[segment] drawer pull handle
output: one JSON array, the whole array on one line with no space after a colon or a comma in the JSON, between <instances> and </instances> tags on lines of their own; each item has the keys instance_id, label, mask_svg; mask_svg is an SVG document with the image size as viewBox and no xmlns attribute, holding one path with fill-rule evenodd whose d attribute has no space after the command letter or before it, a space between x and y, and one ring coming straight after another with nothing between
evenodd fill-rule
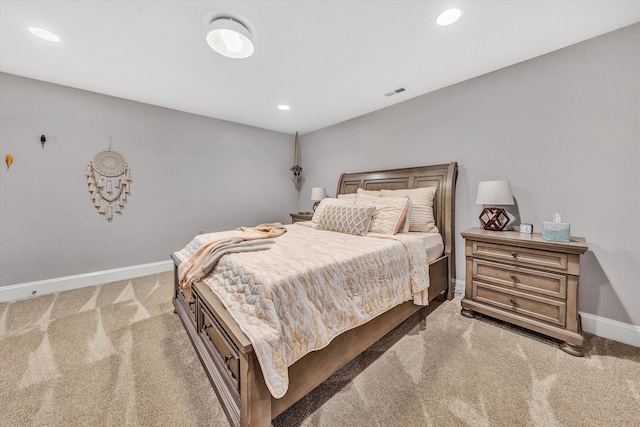
<instances>
[{"instance_id":1,"label":"drawer pull handle","mask_svg":"<svg viewBox=\"0 0 640 427\"><path fill-rule=\"evenodd\" d=\"M512 281L517 282L518 280L517 276L513 275L511 275L511 277Z\"/></svg>"},{"instance_id":2,"label":"drawer pull handle","mask_svg":"<svg viewBox=\"0 0 640 427\"><path fill-rule=\"evenodd\" d=\"M517 305L517 301L514 299L510 299L510 303L511 302L513 306L516 306Z\"/></svg>"},{"instance_id":3,"label":"drawer pull handle","mask_svg":"<svg viewBox=\"0 0 640 427\"><path fill-rule=\"evenodd\" d=\"M229 355L225 356L224 355L224 360L225 364L228 364L229 360L233 359L232 358L232 356L227 356Z\"/></svg>"},{"instance_id":4,"label":"drawer pull handle","mask_svg":"<svg viewBox=\"0 0 640 427\"><path fill-rule=\"evenodd\" d=\"M518 255L516 251L512 251L511 254L511 255L513 258L517 258Z\"/></svg>"}]
</instances>

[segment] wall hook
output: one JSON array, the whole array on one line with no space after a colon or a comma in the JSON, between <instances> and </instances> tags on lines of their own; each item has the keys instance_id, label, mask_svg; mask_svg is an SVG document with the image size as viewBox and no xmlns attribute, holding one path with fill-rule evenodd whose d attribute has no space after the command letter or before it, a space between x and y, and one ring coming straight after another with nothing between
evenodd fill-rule
<instances>
[{"instance_id":1,"label":"wall hook","mask_svg":"<svg viewBox=\"0 0 640 427\"><path fill-rule=\"evenodd\" d=\"M11 154L7 154L5 160L7 165L7 169L8 171L10 167L13 162L13 156Z\"/></svg>"},{"instance_id":2,"label":"wall hook","mask_svg":"<svg viewBox=\"0 0 640 427\"><path fill-rule=\"evenodd\" d=\"M46 139L45 135L42 135L40 139L41 145L42 143L42 147L44 150L44 144L45 146Z\"/></svg>"}]
</instances>

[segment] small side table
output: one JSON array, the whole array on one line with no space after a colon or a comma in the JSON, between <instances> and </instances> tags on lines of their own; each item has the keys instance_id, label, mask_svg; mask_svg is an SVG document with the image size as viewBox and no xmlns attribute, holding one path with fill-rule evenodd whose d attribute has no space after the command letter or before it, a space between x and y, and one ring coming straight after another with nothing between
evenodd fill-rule
<instances>
[{"instance_id":1,"label":"small side table","mask_svg":"<svg viewBox=\"0 0 640 427\"><path fill-rule=\"evenodd\" d=\"M461 233L465 241L466 269L466 285L465 296L461 303L463 308L461 314L466 317L474 317L476 312L496 318L564 341L559 348L573 356L584 356L580 314L577 308L580 256L588 250L585 238L572 236L569 243L543 241L540 234L523 234L512 231L491 231L475 228Z\"/></svg>"},{"instance_id":2,"label":"small side table","mask_svg":"<svg viewBox=\"0 0 640 427\"><path fill-rule=\"evenodd\" d=\"M312 212L300 212L296 213L290 213L291 218L293 223L305 221L311 221L313 214Z\"/></svg>"}]
</instances>

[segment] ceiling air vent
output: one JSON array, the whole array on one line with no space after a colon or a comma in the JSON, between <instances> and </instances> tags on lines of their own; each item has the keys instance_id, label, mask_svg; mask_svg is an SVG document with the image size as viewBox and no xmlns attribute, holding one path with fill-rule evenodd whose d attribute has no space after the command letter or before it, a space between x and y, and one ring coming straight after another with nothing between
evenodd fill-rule
<instances>
[{"instance_id":1,"label":"ceiling air vent","mask_svg":"<svg viewBox=\"0 0 640 427\"><path fill-rule=\"evenodd\" d=\"M386 97L389 97L403 92L407 90L407 88L403 86L400 87L392 91L385 94Z\"/></svg>"}]
</instances>

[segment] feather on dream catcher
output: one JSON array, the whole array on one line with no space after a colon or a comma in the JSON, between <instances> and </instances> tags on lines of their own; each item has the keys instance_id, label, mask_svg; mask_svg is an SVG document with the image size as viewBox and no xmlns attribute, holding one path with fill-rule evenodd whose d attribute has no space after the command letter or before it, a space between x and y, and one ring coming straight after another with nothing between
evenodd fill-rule
<instances>
[{"instance_id":1,"label":"feather on dream catcher","mask_svg":"<svg viewBox=\"0 0 640 427\"><path fill-rule=\"evenodd\" d=\"M88 165L86 173L87 181L93 204L101 215L106 215L107 221L112 221L114 212L121 213L130 192L130 184L132 180L130 170L123 156L116 152L111 150L111 139L110 137L109 150L97 153Z\"/></svg>"}]
</instances>

